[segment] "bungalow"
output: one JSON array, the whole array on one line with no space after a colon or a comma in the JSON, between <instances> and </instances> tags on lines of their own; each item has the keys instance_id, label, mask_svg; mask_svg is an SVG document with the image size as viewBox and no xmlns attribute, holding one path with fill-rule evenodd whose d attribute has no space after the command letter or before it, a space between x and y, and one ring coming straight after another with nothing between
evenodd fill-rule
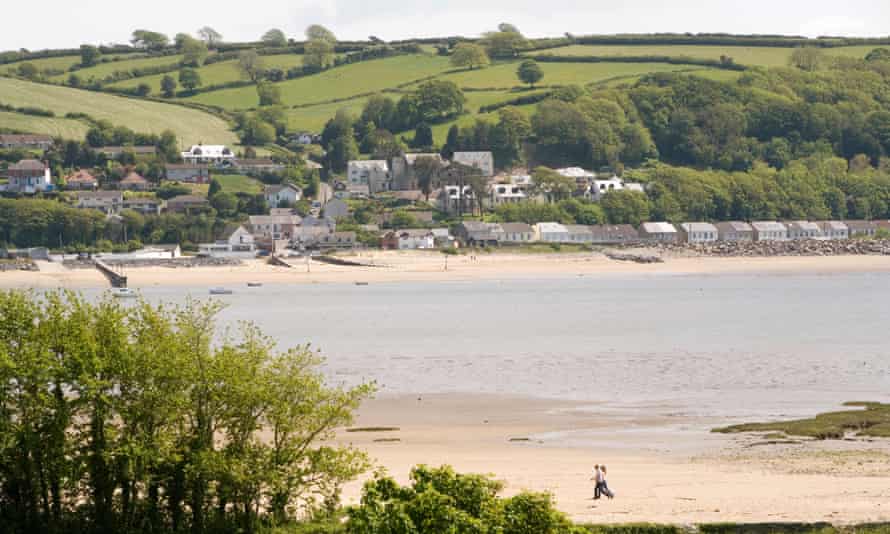
<instances>
[{"instance_id":1,"label":"bungalow","mask_svg":"<svg viewBox=\"0 0 890 534\"><path fill-rule=\"evenodd\" d=\"M80 192L76 193L76 197L77 201L75 206L80 209L93 209L101 211L108 215L118 214L123 207L123 193L119 191L96 191L94 192Z\"/></svg>"},{"instance_id":2,"label":"bungalow","mask_svg":"<svg viewBox=\"0 0 890 534\"><path fill-rule=\"evenodd\" d=\"M122 190L133 191L146 191L150 189L150 183L142 176L135 172L130 172L118 183L118 187Z\"/></svg>"},{"instance_id":3,"label":"bungalow","mask_svg":"<svg viewBox=\"0 0 890 534\"><path fill-rule=\"evenodd\" d=\"M151 198L135 197L133 198L123 199L122 208L135 211L145 215L159 215L161 212L164 205L163 201Z\"/></svg>"},{"instance_id":4,"label":"bungalow","mask_svg":"<svg viewBox=\"0 0 890 534\"><path fill-rule=\"evenodd\" d=\"M840 221L821 221L816 224L818 224L823 238L827 240L844 240L849 238L849 229L847 225Z\"/></svg>"},{"instance_id":5,"label":"bungalow","mask_svg":"<svg viewBox=\"0 0 890 534\"><path fill-rule=\"evenodd\" d=\"M0 134L0 148L9 149L33 149L46 150L52 147L53 143L52 137L45 135L19 134Z\"/></svg>"},{"instance_id":6,"label":"bungalow","mask_svg":"<svg viewBox=\"0 0 890 534\"><path fill-rule=\"evenodd\" d=\"M407 229L409 230L390 231L383 235L381 239L381 247L385 249L396 250L417 250L432 249L436 248L435 237L432 231L425 229Z\"/></svg>"},{"instance_id":7,"label":"bungalow","mask_svg":"<svg viewBox=\"0 0 890 534\"><path fill-rule=\"evenodd\" d=\"M103 155L108 159L117 159L125 153L132 153L136 157L152 157L156 155L156 147L152 146L107 146L94 149L96 153Z\"/></svg>"},{"instance_id":8,"label":"bungalow","mask_svg":"<svg viewBox=\"0 0 890 534\"><path fill-rule=\"evenodd\" d=\"M848 228L850 238L863 237L873 237L876 235L878 228L877 224L872 221L860 220L849 220L844 222Z\"/></svg>"},{"instance_id":9,"label":"bungalow","mask_svg":"<svg viewBox=\"0 0 890 534\"><path fill-rule=\"evenodd\" d=\"M334 199L325 204L323 211L325 217L336 220L349 217L350 211L347 203L340 199Z\"/></svg>"},{"instance_id":10,"label":"bungalow","mask_svg":"<svg viewBox=\"0 0 890 534\"><path fill-rule=\"evenodd\" d=\"M406 154L392 159L392 189L396 191L415 190L420 190L419 180L415 172L415 165L418 159L427 158L434 160L442 168L446 167L446 163L438 153L415 153L411 154ZM434 181L438 177L433 177Z\"/></svg>"},{"instance_id":11,"label":"bungalow","mask_svg":"<svg viewBox=\"0 0 890 534\"><path fill-rule=\"evenodd\" d=\"M198 144L189 148L189 150L181 154L182 158L186 163L199 164L215 164L213 165L227 164L231 165L235 159L235 155L231 149L224 145L208 145Z\"/></svg>"},{"instance_id":12,"label":"bungalow","mask_svg":"<svg viewBox=\"0 0 890 534\"><path fill-rule=\"evenodd\" d=\"M638 183L625 182L616 175L608 179L594 179L590 185L589 198L594 201L599 201L608 193L614 191L628 190L643 193L644 189L642 185Z\"/></svg>"},{"instance_id":13,"label":"bungalow","mask_svg":"<svg viewBox=\"0 0 890 534\"><path fill-rule=\"evenodd\" d=\"M296 228L300 226L303 221L299 215L269 215L265 216L249 216L249 230L255 238L278 240L283 240L290 239L294 236Z\"/></svg>"},{"instance_id":14,"label":"bungalow","mask_svg":"<svg viewBox=\"0 0 890 534\"><path fill-rule=\"evenodd\" d=\"M494 174L494 163L492 153L487 151L480 151L476 152L455 152L452 158L452 162L468 167L478 169L484 177L492 177Z\"/></svg>"},{"instance_id":15,"label":"bungalow","mask_svg":"<svg viewBox=\"0 0 890 534\"><path fill-rule=\"evenodd\" d=\"M752 226L746 222L734 221L722 222L716 224L718 232L718 240L728 242L752 242L754 239L754 230Z\"/></svg>"},{"instance_id":16,"label":"bungalow","mask_svg":"<svg viewBox=\"0 0 890 534\"><path fill-rule=\"evenodd\" d=\"M793 240L801 240L818 239L822 237L821 229L817 223L805 221L793 221L795 222L785 223L788 230L788 239Z\"/></svg>"},{"instance_id":17,"label":"bungalow","mask_svg":"<svg viewBox=\"0 0 890 534\"><path fill-rule=\"evenodd\" d=\"M690 223L682 223L680 226L680 236L681 242L688 243L709 243L716 242L719 237L719 229L714 225L709 223L695 222Z\"/></svg>"},{"instance_id":18,"label":"bungalow","mask_svg":"<svg viewBox=\"0 0 890 534\"><path fill-rule=\"evenodd\" d=\"M202 184L210 182L210 177L209 166L205 165L185 163L187 164L166 164L165 169L166 180L168 180L186 183L191 183Z\"/></svg>"},{"instance_id":19,"label":"bungalow","mask_svg":"<svg viewBox=\"0 0 890 534\"><path fill-rule=\"evenodd\" d=\"M535 240L550 243L564 243L568 241L569 237L569 231L564 225L553 222L543 222L535 225Z\"/></svg>"},{"instance_id":20,"label":"bungalow","mask_svg":"<svg viewBox=\"0 0 890 534\"><path fill-rule=\"evenodd\" d=\"M172 212L181 213L187 213L200 212L209 208L209 203L206 197L194 195L181 195L172 198L167 201L167 210Z\"/></svg>"},{"instance_id":21,"label":"bungalow","mask_svg":"<svg viewBox=\"0 0 890 534\"><path fill-rule=\"evenodd\" d=\"M285 165L277 163L270 159L265 158L259 159L235 159L233 167L239 172L250 175L266 173L278 173L285 170Z\"/></svg>"},{"instance_id":22,"label":"bungalow","mask_svg":"<svg viewBox=\"0 0 890 534\"><path fill-rule=\"evenodd\" d=\"M235 256L252 257L256 255L256 244L253 236L243 225L228 225L214 243L199 245L199 254L207 256L225 256L230 257Z\"/></svg>"},{"instance_id":23,"label":"bungalow","mask_svg":"<svg viewBox=\"0 0 890 534\"><path fill-rule=\"evenodd\" d=\"M589 227L585 225L565 225L567 232L567 243L579 244L582 243L593 243L593 234Z\"/></svg>"},{"instance_id":24,"label":"bungalow","mask_svg":"<svg viewBox=\"0 0 890 534\"><path fill-rule=\"evenodd\" d=\"M38 192L49 191L53 190L53 186L49 167L43 162L32 159L25 159L9 166L7 172L8 183L4 190L11 192L33 194Z\"/></svg>"},{"instance_id":25,"label":"bungalow","mask_svg":"<svg viewBox=\"0 0 890 534\"><path fill-rule=\"evenodd\" d=\"M639 230L640 238L644 240L671 243L677 242L679 234L675 226L667 222L646 222L641 225Z\"/></svg>"},{"instance_id":26,"label":"bungalow","mask_svg":"<svg viewBox=\"0 0 890 534\"><path fill-rule=\"evenodd\" d=\"M268 206L274 208L280 207L283 205L292 206L302 199L302 190L298 187L291 184L283 184L281 185L268 185L264 187L264 197Z\"/></svg>"},{"instance_id":27,"label":"bungalow","mask_svg":"<svg viewBox=\"0 0 890 534\"><path fill-rule=\"evenodd\" d=\"M523 223L502 223L503 236L501 240L501 244L522 244L534 241L535 231L530 225Z\"/></svg>"},{"instance_id":28,"label":"bungalow","mask_svg":"<svg viewBox=\"0 0 890 534\"><path fill-rule=\"evenodd\" d=\"M625 223L620 225L595 225L590 227L593 243L605 244L634 242L639 240L639 232L632 226Z\"/></svg>"},{"instance_id":29,"label":"bungalow","mask_svg":"<svg viewBox=\"0 0 890 534\"><path fill-rule=\"evenodd\" d=\"M385 160L368 160L364 161L349 161L347 170L348 176L348 181L350 185L368 186L371 195L392 189L391 177L388 164Z\"/></svg>"},{"instance_id":30,"label":"bungalow","mask_svg":"<svg viewBox=\"0 0 890 534\"><path fill-rule=\"evenodd\" d=\"M756 221L751 223L754 233L754 240L759 242L764 241L788 241L788 228L783 224L778 222L766 221Z\"/></svg>"},{"instance_id":31,"label":"bungalow","mask_svg":"<svg viewBox=\"0 0 890 534\"><path fill-rule=\"evenodd\" d=\"M99 184L98 180L87 170L79 170L65 177L65 187L70 190L93 190L98 188Z\"/></svg>"},{"instance_id":32,"label":"bungalow","mask_svg":"<svg viewBox=\"0 0 890 534\"><path fill-rule=\"evenodd\" d=\"M474 246L479 245L484 246L493 245L497 245L503 238L504 231L500 225L495 223L487 223L476 221L464 221L457 225L455 232L455 236L467 245Z\"/></svg>"}]
</instances>

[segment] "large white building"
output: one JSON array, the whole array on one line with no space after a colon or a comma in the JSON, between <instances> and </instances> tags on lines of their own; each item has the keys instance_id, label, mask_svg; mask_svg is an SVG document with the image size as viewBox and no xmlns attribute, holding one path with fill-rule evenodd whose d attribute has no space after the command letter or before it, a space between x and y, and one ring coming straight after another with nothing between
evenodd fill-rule
<instances>
[{"instance_id":1,"label":"large white building","mask_svg":"<svg viewBox=\"0 0 890 534\"><path fill-rule=\"evenodd\" d=\"M199 144L193 146L187 151L181 154L183 159L186 163L197 164L213 164L217 165L225 163L234 164L235 156L233 151L228 147L224 145L207 145Z\"/></svg>"},{"instance_id":2,"label":"large white building","mask_svg":"<svg viewBox=\"0 0 890 534\"><path fill-rule=\"evenodd\" d=\"M7 175L8 182L5 188L6 191L31 194L39 192L48 191L53 189L50 168L44 162L31 159L27 159L8 166Z\"/></svg>"},{"instance_id":3,"label":"large white building","mask_svg":"<svg viewBox=\"0 0 890 534\"><path fill-rule=\"evenodd\" d=\"M352 186L368 186L370 195L390 190L391 188L391 177L388 164L385 160L356 160L348 162L348 183Z\"/></svg>"}]
</instances>

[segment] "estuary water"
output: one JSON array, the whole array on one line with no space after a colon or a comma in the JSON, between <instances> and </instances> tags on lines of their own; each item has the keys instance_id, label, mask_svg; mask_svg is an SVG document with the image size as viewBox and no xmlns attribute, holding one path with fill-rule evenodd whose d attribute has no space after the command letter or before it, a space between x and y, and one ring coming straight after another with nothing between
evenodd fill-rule
<instances>
[{"instance_id":1,"label":"estuary water","mask_svg":"<svg viewBox=\"0 0 890 534\"><path fill-rule=\"evenodd\" d=\"M852 400L890 400L890 274L834 274L814 275L607 276L533 280L373 284L365 287L343 284L237 287L233 296L215 297L229 305L222 315L225 322L250 320L286 347L309 342L327 358L325 369L332 380L347 383L376 380L382 394L470 393L529 396L585 401L595 405L631 408L650 407L694 416L739 418L809 414ZM184 300L183 289L158 287L141 291L151 300ZM204 288L192 296L210 299Z\"/></svg>"}]
</instances>

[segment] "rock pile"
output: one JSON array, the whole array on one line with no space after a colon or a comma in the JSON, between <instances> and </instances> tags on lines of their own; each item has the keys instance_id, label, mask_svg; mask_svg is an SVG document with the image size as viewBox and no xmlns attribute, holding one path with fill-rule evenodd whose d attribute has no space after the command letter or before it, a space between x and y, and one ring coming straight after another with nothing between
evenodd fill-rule
<instances>
[{"instance_id":1,"label":"rock pile","mask_svg":"<svg viewBox=\"0 0 890 534\"><path fill-rule=\"evenodd\" d=\"M890 255L890 240L875 240L854 239L850 240L813 240L742 242L720 242L705 244L669 244L658 247L666 251L675 251L696 252L706 256L735 257L805 256L875 255Z\"/></svg>"},{"instance_id":2,"label":"rock pile","mask_svg":"<svg viewBox=\"0 0 890 534\"><path fill-rule=\"evenodd\" d=\"M36 264L32 261L19 259L20 260L4 261L0 261L0 271L37 271L39 270Z\"/></svg>"},{"instance_id":3,"label":"rock pile","mask_svg":"<svg viewBox=\"0 0 890 534\"><path fill-rule=\"evenodd\" d=\"M611 260L618 261L632 262L642 264L647 264L664 263L663 259L657 256L627 253L621 253L609 252L605 255Z\"/></svg>"}]
</instances>

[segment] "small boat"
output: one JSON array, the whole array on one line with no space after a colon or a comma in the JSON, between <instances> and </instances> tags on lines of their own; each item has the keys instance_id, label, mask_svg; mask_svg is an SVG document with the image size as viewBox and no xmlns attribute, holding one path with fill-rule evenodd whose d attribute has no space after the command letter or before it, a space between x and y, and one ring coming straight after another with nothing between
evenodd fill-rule
<instances>
[{"instance_id":1,"label":"small boat","mask_svg":"<svg viewBox=\"0 0 890 534\"><path fill-rule=\"evenodd\" d=\"M213 295L232 295L233 291L229 289L223 288L211 288L210 290L210 294Z\"/></svg>"},{"instance_id":2,"label":"small boat","mask_svg":"<svg viewBox=\"0 0 890 534\"><path fill-rule=\"evenodd\" d=\"M358 286L367 286L370 284L367 282L355 282L355 285Z\"/></svg>"},{"instance_id":3,"label":"small boat","mask_svg":"<svg viewBox=\"0 0 890 534\"><path fill-rule=\"evenodd\" d=\"M111 291L112 296L116 298L136 298L137 296L136 292L129 288L124 287L122 288L112 288Z\"/></svg>"},{"instance_id":4,"label":"small boat","mask_svg":"<svg viewBox=\"0 0 890 534\"><path fill-rule=\"evenodd\" d=\"M263 287L263 284L258 282L248 282L247 285L247 287L252 288L256 288Z\"/></svg>"}]
</instances>

